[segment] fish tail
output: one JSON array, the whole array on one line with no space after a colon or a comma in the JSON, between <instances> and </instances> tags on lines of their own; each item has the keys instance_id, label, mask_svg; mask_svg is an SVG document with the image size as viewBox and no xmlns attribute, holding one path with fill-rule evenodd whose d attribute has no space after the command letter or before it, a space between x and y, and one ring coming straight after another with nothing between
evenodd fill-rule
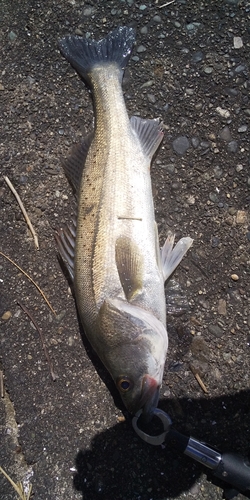
<instances>
[{"instance_id":1,"label":"fish tail","mask_svg":"<svg viewBox=\"0 0 250 500\"><path fill-rule=\"evenodd\" d=\"M91 70L97 65L115 63L121 70L122 75L132 50L135 39L135 32L133 28L125 27L119 27L107 35L107 37L99 41L89 40L79 36L67 36L59 41L59 49L63 55L77 71L80 75L87 83L91 84Z\"/></svg>"}]
</instances>

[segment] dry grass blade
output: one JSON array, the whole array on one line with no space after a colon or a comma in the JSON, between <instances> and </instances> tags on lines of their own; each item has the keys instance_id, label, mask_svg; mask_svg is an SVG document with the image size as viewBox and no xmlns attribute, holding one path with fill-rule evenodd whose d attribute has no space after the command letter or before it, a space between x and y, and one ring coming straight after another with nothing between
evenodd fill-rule
<instances>
[{"instance_id":1,"label":"dry grass blade","mask_svg":"<svg viewBox=\"0 0 250 500\"><path fill-rule=\"evenodd\" d=\"M27 495L24 491L23 486L21 482L15 483L10 477L4 470L0 465L0 471L6 478L10 483L17 493L20 499L23 500L29 500L31 495L32 490L32 486L30 483L29 487L29 491L27 493Z\"/></svg>"},{"instance_id":2,"label":"dry grass blade","mask_svg":"<svg viewBox=\"0 0 250 500\"><path fill-rule=\"evenodd\" d=\"M194 375L200 386L206 395L207 393L208 395L208 390L201 378L198 373L195 373Z\"/></svg>"},{"instance_id":3,"label":"dry grass blade","mask_svg":"<svg viewBox=\"0 0 250 500\"><path fill-rule=\"evenodd\" d=\"M28 226L32 234L36 248L39 249L38 237L34 229L24 206L17 192L11 182L7 176L4 176L4 179L8 185L15 197L19 205L24 216Z\"/></svg>"},{"instance_id":4,"label":"dry grass blade","mask_svg":"<svg viewBox=\"0 0 250 500\"><path fill-rule=\"evenodd\" d=\"M194 376L202 389L205 394L209 394L207 393L209 392L206 386L197 372L191 364L190 367L190 368Z\"/></svg>"},{"instance_id":5,"label":"dry grass blade","mask_svg":"<svg viewBox=\"0 0 250 500\"><path fill-rule=\"evenodd\" d=\"M164 4L159 6L159 8L163 8L175 2L175 0L170 0L172 1L168 1L168 2Z\"/></svg>"},{"instance_id":6,"label":"dry grass blade","mask_svg":"<svg viewBox=\"0 0 250 500\"><path fill-rule=\"evenodd\" d=\"M0 371L0 397L3 398L4 398L4 386L3 375L3 371Z\"/></svg>"},{"instance_id":7,"label":"dry grass blade","mask_svg":"<svg viewBox=\"0 0 250 500\"><path fill-rule=\"evenodd\" d=\"M54 314L56 315L56 313L44 293L33 279L17 264L10 258L0 251L0 255L1 255L5 258L10 262L27 277L38 290L51 310L53 313Z\"/></svg>"}]
</instances>

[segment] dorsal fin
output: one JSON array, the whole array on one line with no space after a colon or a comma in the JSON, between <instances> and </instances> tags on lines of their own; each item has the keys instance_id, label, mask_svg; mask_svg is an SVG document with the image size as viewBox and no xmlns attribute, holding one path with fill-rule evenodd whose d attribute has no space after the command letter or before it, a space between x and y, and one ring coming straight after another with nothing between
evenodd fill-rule
<instances>
[{"instance_id":1,"label":"dorsal fin","mask_svg":"<svg viewBox=\"0 0 250 500\"><path fill-rule=\"evenodd\" d=\"M94 136L94 132L92 132L82 140L82 142L73 146L69 155L68 158L62 160L62 164L66 175L73 186L77 194L79 190L83 170L88 152L92 141Z\"/></svg>"},{"instance_id":2,"label":"dorsal fin","mask_svg":"<svg viewBox=\"0 0 250 500\"><path fill-rule=\"evenodd\" d=\"M116 241L115 251L116 263L117 268L121 284L128 302L141 291L143 284L143 257L137 245L129 238L125 236L120 236Z\"/></svg>"},{"instance_id":3,"label":"dorsal fin","mask_svg":"<svg viewBox=\"0 0 250 500\"><path fill-rule=\"evenodd\" d=\"M140 141L144 151L145 155L151 160L154 154L158 148L163 138L163 132L160 123L160 119L143 119L137 116L132 116L130 120L131 127L138 137Z\"/></svg>"}]
</instances>

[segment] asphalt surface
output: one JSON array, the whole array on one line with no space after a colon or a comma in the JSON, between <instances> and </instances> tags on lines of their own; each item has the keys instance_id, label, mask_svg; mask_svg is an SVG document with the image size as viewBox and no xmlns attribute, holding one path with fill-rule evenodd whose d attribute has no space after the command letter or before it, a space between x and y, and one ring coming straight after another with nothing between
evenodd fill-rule
<instances>
[{"instance_id":1,"label":"asphalt surface","mask_svg":"<svg viewBox=\"0 0 250 500\"><path fill-rule=\"evenodd\" d=\"M250 332L249 258L250 235L249 205L250 199L250 102L249 95L250 3L245 1L178 0L171 2L98 1L33 1L11 2L0 0L1 69L0 90L1 107L0 250L24 269L43 290L57 314L52 313L40 293L21 271L0 254L0 304L1 366L4 388L0 403L0 464L14 481L24 481L25 488L32 482L34 500L109 499L122 500L211 499L217 500L223 497L223 485L207 475L204 467L183 456L172 446L154 447L141 441L132 429L131 420L122 405L111 380L88 344L80 327L72 294L57 258L53 234L56 229L73 218L75 207L74 197L62 170L60 159L66 156L72 144L77 142L93 127L93 111L90 93L57 50L58 39L68 33L101 38L119 24L136 27L137 43L125 74L123 88L128 112L147 118L161 117L165 127L164 142L152 167L152 177L156 215L162 244L169 229L176 232L176 238L191 236L195 242L167 288L169 347L159 407L169 413L177 429L207 442L223 451L230 450L248 456L250 447L250 381L249 368ZM40 249L36 250L30 233L16 201L4 179L4 174L10 178L22 199L38 235ZM0 474L0 499L9 500L18 497L5 477ZM28 310L42 332L42 338L24 309ZM50 363L46 357L42 344L47 347ZM226 489L227 499L235 493ZM205 386L199 385L197 373Z\"/></svg>"}]
</instances>

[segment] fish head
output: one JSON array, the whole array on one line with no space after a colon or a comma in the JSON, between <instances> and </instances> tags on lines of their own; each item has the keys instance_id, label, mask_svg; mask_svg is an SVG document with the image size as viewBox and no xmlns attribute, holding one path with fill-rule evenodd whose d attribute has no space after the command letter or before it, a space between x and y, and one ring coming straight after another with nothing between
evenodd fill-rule
<instances>
[{"instance_id":1,"label":"fish head","mask_svg":"<svg viewBox=\"0 0 250 500\"><path fill-rule=\"evenodd\" d=\"M145 420L150 420L158 403L160 386L161 386L168 344L168 338L166 328L152 313L121 299L111 299L104 302L99 312L98 327L100 340L98 354L109 371L114 381L124 403L129 412L134 414L141 410Z\"/></svg>"}]
</instances>

